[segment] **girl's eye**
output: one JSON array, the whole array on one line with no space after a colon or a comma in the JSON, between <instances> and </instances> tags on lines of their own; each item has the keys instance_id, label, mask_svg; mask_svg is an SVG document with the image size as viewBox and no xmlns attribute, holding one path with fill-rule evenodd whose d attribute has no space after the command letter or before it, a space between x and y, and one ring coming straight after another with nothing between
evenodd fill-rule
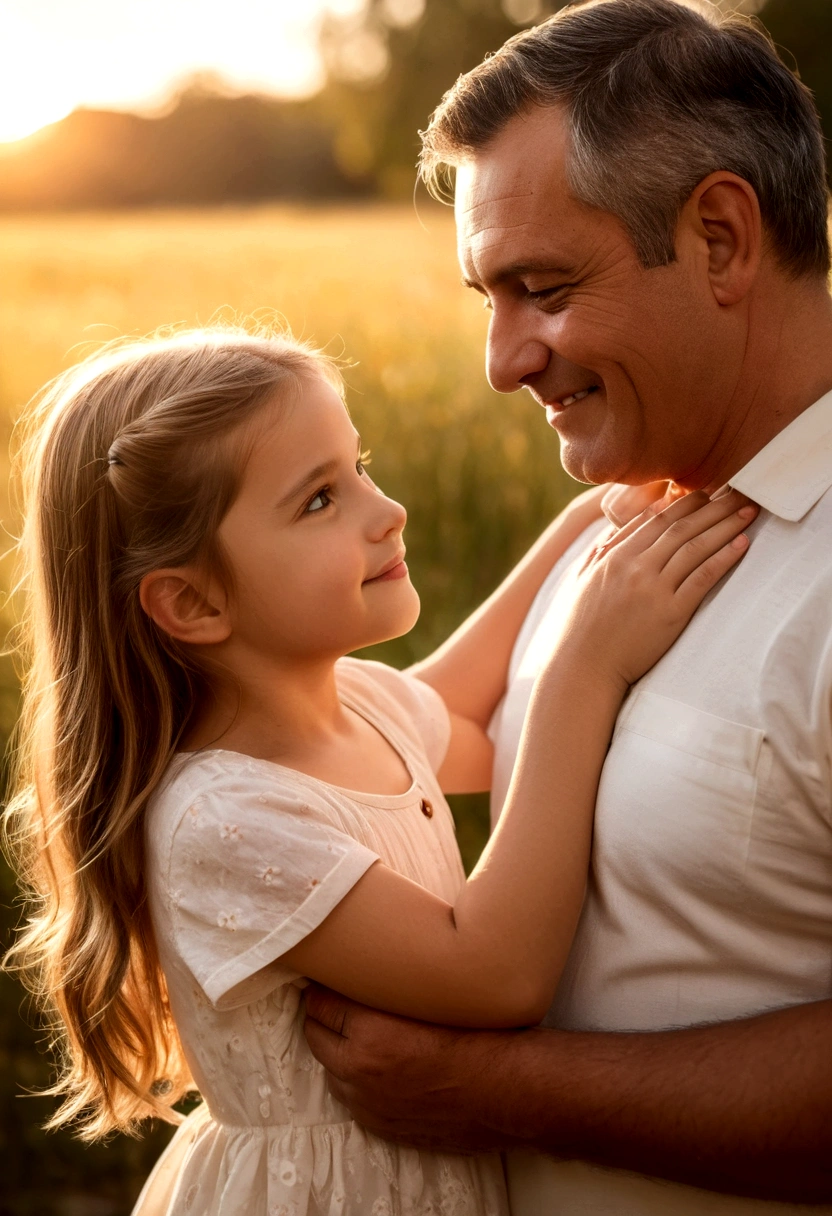
<instances>
[{"instance_id":1,"label":"girl's eye","mask_svg":"<svg viewBox=\"0 0 832 1216\"><path fill-rule=\"evenodd\" d=\"M369 449L361 453L356 464L356 469L359 475L363 475L371 461L371 453Z\"/></svg>"},{"instance_id":2,"label":"girl's eye","mask_svg":"<svg viewBox=\"0 0 832 1216\"><path fill-rule=\"evenodd\" d=\"M307 513L315 513L327 507L332 501L328 487L322 487L316 494L308 504L306 509Z\"/></svg>"}]
</instances>

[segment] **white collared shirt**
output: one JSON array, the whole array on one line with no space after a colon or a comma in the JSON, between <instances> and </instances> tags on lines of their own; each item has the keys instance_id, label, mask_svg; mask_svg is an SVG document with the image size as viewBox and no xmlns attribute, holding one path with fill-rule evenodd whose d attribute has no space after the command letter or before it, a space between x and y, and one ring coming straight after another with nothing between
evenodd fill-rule
<instances>
[{"instance_id":1,"label":"white collared shirt","mask_svg":"<svg viewBox=\"0 0 832 1216\"><path fill-rule=\"evenodd\" d=\"M748 530L752 543L743 560L705 600L686 631L654 668L633 687L619 715L599 789L589 890L570 958L546 1024L566 1029L651 1030L746 1017L764 1010L832 998L832 392L794 420L731 480L764 509ZM805 1212L805 1208L725 1197L574 1163L560 1164L541 1158L512 1166L514 1216L550 1211L617 1216L694 1213ZM492 806L497 813L504 800L534 677L548 654L562 602L553 595L601 526L594 525L551 572L530 612L514 648L508 690L490 727L496 747ZM569 759L553 755L553 778Z\"/></svg>"}]
</instances>

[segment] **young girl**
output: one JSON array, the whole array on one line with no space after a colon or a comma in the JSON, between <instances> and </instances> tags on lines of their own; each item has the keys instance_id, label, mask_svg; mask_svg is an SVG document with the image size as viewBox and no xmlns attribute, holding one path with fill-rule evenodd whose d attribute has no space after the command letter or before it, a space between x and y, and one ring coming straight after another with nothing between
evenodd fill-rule
<instances>
[{"instance_id":1,"label":"young girl","mask_svg":"<svg viewBox=\"0 0 832 1216\"><path fill-rule=\"evenodd\" d=\"M15 954L34 972L42 999L56 1014L64 1065L54 1126L71 1122L90 1140L154 1115L178 1122L172 1105L195 1087L202 1097L153 1172L135 1210L141 1216L499 1216L508 1210L499 1158L440 1155L392 1146L363 1131L334 1099L302 1035L302 977L312 977L366 1004L458 1026L511 1027L539 1021L551 1000L582 905L595 791L611 729L625 691L675 639L704 595L744 552L742 529L754 512L737 496L690 495L660 514L645 512L597 550L570 590L550 663L540 678L503 820L471 878L465 881L443 792L487 789L492 752L484 729L503 690L514 635L550 566L599 513L599 491L588 493L560 517L497 593L435 656L409 674L343 656L411 629L419 607L403 558L405 510L372 485L332 362L286 337L204 330L115 348L60 377L42 398L24 456L29 663L12 823L22 870L37 902Z\"/></svg>"}]
</instances>

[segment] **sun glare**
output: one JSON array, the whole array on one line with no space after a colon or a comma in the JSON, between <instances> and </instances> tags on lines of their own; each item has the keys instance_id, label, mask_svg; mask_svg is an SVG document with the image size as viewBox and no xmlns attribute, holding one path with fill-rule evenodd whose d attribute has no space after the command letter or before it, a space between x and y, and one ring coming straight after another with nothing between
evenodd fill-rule
<instances>
[{"instance_id":1,"label":"sun glare","mask_svg":"<svg viewBox=\"0 0 832 1216\"><path fill-rule=\"evenodd\" d=\"M213 72L235 89L299 96L310 93L322 83L322 70L316 47L317 26L324 10L351 12L362 0L253 0L236 0L231 19L226 5L209 0L129 0L31 0L0 0L0 142L16 141L63 117L77 107L150 110L165 102L178 83L195 73Z\"/></svg>"},{"instance_id":2,"label":"sun glare","mask_svg":"<svg viewBox=\"0 0 832 1216\"><path fill-rule=\"evenodd\" d=\"M16 141L63 117L73 109L74 100L62 76L61 65L56 63L52 47L41 43L34 29L3 5L0 9L0 142Z\"/></svg>"},{"instance_id":3,"label":"sun glare","mask_svg":"<svg viewBox=\"0 0 832 1216\"><path fill-rule=\"evenodd\" d=\"M73 107L56 100L54 104L46 98L35 98L31 105L22 104L16 96L10 106L6 105L8 89L4 87L2 91L2 109L0 113L0 143L9 143L22 140L48 125L61 119L71 112Z\"/></svg>"}]
</instances>

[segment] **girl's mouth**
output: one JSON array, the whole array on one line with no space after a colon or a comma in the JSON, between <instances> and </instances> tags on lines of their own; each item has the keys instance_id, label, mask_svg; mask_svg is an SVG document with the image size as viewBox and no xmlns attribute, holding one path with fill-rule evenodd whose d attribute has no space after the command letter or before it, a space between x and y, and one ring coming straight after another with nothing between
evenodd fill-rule
<instances>
[{"instance_id":1,"label":"girl's mouth","mask_svg":"<svg viewBox=\"0 0 832 1216\"><path fill-rule=\"evenodd\" d=\"M365 580L366 583L395 580L405 577L408 573L408 568L403 558L399 558L393 563L384 568L379 574Z\"/></svg>"}]
</instances>

